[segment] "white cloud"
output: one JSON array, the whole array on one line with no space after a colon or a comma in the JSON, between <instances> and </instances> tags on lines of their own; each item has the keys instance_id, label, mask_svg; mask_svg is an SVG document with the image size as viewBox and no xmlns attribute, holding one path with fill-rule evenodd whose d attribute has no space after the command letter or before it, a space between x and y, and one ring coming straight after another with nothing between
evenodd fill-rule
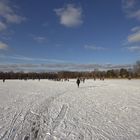
<instances>
[{"instance_id":1,"label":"white cloud","mask_svg":"<svg viewBox=\"0 0 140 140\"><path fill-rule=\"evenodd\" d=\"M140 20L140 1L138 0L122 0L122 5L124 13L125 11L126 17L130 18L134 18L135 19Z\"/></svg>"},{"instance_id":2,"label":"white cloud","mask_svg":"<svg viewBox=\"0 0 140 140\"><path fill-rule=\"evenodd\" d=\"M76 6L72 4L69 4L65 6L65 7L53 10L57 13L56 14L60 19L60 24L61 24L67 27L74 27L82 24L83 23L82 16L82 11L81 7L76 7Z\"/></svg>"},{"instance_id":3,"label":"white cloud","mask_svg":"<svg viewBox=\"0 0 140 140\"><path fill-rule=\"evenodd\" d=\"M5 16L6 19L8 23L14 23L18 24L25 20L25 18L15 14L11 15L9 14Z\"/></svg>"},{"instance_id":4,"label":"white cloud","mask_svg":"<svg viewBox=\"0 0 140 140\"><path fill-rule=\"evenodd\" d=\"M129 50L131 52L140 52L140 26L135 26L137 27L133 27L131 30L131 32L127 37L126 43L123 45L125 45L124 49ZM135 19L139 21L140 21L140 0L122 0L122 4L124 13L125 13L126 17Z\"/></svg>"},{"instance_id":5,"label":"white cloud","mask_svg":"<svg viewBox=\"0 0 140 140\"><path fill-rule=\"evenodd\" d=\"M138 11L135 11L131 13L130 12L128 17L138 19L136 20L140 20L140 10L136 10Z\"/></svg>"},{"instance_id":6,"label":"white cloud","mask_svg":"<svg viewBox=\"0 0 140 140\"><path fill-rule=\"evenodd\" d=\"M11 71L18 72L16 71L32 72L38 72L55 71L94 71L96 69L102 70L117 69L124 68L128 69L133 67L133 65L129 64L118 65L108 64L100 65L102 64L73 64L75 63L71 64L65 63L61 64L59 63L56 63L52 64L0 64L0 71Z\"/></svg>"},{"instance_id":7,"label":"white cloud","mask_svg":"<svg viewBox=\"0 0 140 140\"><path fill-rule=\"evenodd\" d=\"M7 50L8 49L8 45L5 43L0 41L0 50Z\"/></svg>"},{"instance_id":8,"label":"white cloud","mask_svg":"<svg viewBox=\"0 0 140 140\"><path fill-rule=\"evenodd\" d=\"M131 30L131 34L127 37L127 42L123 45L126 45L125 48L126 49L130 51L131 52L140 52L140 26L135 26L137 27L133 27Z\"/></svg>"},{"instance_id":9,"label":"white cloud","mask_svg":"<svg viewBox=\"0 0 140 140\"><path fill-rule=\"evenodd\" d=\"M126 50L128 50L132 52L140 52L140 46L130 46L126 48L128 49Z\"/></svg>"},{"instance_id":10,"label":"white cloud","mask_svg":"<svg viewBox=\"0 0 140 140\"><path fill-rule=\"evenodd\" d=\"M95 51L102 51L107 49L103 47L101 47L93 46L89 45L85 45L84 47L85 49L89 49Z\"/></svg>"},{"instance_id":11,"label":"white cloud","mask_svg":"<svg viewBox=\"0 0 140 140\"><path fill-rule=\"evenodd\" d=\"M55 63L59 63L68 62L64 60L52 59L43 58L39 58L35 57L37 58L32 57L28 57L19 55L8 56L4 55L0 55L0 58L6 59L4 58L8 59L12 60L10 59L14 60L18 60L26 62L48 62Z\"/></svg>"},{"instance_id":12,"label":"white cloud","mask_svg":"<svg viewBox=\"0 0 140 140\"><path fill-rule=\"evenodd\" d=\"M135 26L137 27L134 27L130 30L133 32L135 32L140 31L140 26Z\"/></svg>"},{"instance_id":13,"label":"white cloud","mask_svg":"<svg viewBox=\"0 0 140 140\"><path fill-rule=\"evenodd\" d=\"M10 5L10 1L8 0L0 0L0 19L4 20L3 21L2 23L1 21L0 29L1 29L0 31L2 31L3 28L3 30L6 29L7 25L12 24L18 24L25 20L25 17L23 17L17 14L16 10L14 10L16 9L11 6L13 5Z\"/></svg>"},{"instance_id":14,"label":"white cloud","mask_svg":"<svg viewBox=\"0 0 140 140\"><path fill-rule=\"evenodd\" d=\"M0 21L0 31L2 31L6 29L7 29L6 23L5 25L4 23Z\"/></svg>"},{"instance_id":15,"label":"white cloud","mask_svg":"<svg viewBox=\"0 0 140 140\"><path fill-rule=\"evenodd\" d=\"M123 7L124 9L133 8L135 6L136 2L136 0L122 0Z\"/></svg>"},{"instance_id":16,"label":"white cloud","mask_svg":"<svg viewBox=\"0 0 140 140\"><path fill-rule=\"evenodd\" d=\"M138 31L128 36L128 42L131 43L135 43L140 42L140 30L136 30Z\"/></svg>"},{"instance_id":17,"label":"white cloud","mask_svg":"<svg viewBox=\"0 0 140 140\"><path fill-rule=\"evenodd\" d=\"M34 36L33 39L39 43L43 43L47 41L47 38L43 36Z\"/></svg>"}]
</instances>

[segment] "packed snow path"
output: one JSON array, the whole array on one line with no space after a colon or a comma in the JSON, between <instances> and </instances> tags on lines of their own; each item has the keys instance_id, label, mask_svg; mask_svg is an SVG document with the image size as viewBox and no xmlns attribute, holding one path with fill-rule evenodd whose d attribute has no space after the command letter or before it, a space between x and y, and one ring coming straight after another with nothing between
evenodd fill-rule
<instances>
[{"instance_id":1,"label":"packed snow path","mask_svg":"<svg viewBox=\"0 0 140 140\"><path fill-rule=\"evenodd\" d=\"M107 80L103 81L97 80L86 80L85 83L81 83L79 89L76 84L76 80L72 80L65 82L60 82L45 80L38 81L36 80L21 81L19 80L8 80L4 83L0 82L0 140L140 140L140 80Z\"/></svg>"}]
</instances>

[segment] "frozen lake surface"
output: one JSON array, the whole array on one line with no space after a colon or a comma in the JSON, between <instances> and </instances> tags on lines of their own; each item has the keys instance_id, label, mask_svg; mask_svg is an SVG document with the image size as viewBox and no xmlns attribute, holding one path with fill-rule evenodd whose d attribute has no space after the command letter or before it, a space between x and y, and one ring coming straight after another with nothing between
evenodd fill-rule
<instances>
[{"instance_id":1,"label":"frozen lake surface","mask_svg":"<svg viewBox=\"0 0 140 140\"><path fill-rule=\"evenodd\" d=\"M86 80L85 83L81 83L79 89L76 84L76 80L72 80L65 82L61 82L45 80L37 81L39 80L30 80L26 81L14 80L6 80L5 84L0 81L0 140L140 140L140 80L107 80L103 81L97 80Z\"/></svg>"}]
</instances>

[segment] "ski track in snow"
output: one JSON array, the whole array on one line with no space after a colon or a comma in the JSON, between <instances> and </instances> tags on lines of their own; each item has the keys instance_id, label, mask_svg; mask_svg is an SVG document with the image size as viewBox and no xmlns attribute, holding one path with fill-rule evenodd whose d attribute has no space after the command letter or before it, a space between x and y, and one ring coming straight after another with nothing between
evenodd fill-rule
<instances>
[{"instance_id":1,"label":"ski track in snow","mask_svg":"<svg viewBox=\"0 0 140 140\"><path fill-rule=\"evenodd\" d=\"M77 88L76 82L77 81L73 79L68 82L60 82L45 80L41 80L40 82L36 80L21 81L19 80L8 80L4 83L0 82L0 140L140 140L140 80L107 80L103 81L95 80L86 80L84 84L81 81L80 88Z\"/></svg>"}]
</instances>

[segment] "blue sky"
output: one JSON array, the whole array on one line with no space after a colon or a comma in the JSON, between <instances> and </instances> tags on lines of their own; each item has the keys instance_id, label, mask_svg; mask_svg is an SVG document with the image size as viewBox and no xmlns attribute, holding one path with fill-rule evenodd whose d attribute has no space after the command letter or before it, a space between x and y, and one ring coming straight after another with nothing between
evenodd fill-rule
<instances>
[{"instance_id":1,"label":"blue sky","mask_svg":"<svg viewBox=\"0 0 140 140\"><path fill-rule=\"evenodd\" d=\"M8 69L12 65L18 65L18 69L22 65L34 66L44 64L48 64L48 67L54 65L61 66L61 69L67 65L87 65L90 71L91 64L108 65L122 65L131 64L140 59L140 0L0 0L0 66L2 70L4 65L9 65Z\"/></svg>"}]
</instances>

